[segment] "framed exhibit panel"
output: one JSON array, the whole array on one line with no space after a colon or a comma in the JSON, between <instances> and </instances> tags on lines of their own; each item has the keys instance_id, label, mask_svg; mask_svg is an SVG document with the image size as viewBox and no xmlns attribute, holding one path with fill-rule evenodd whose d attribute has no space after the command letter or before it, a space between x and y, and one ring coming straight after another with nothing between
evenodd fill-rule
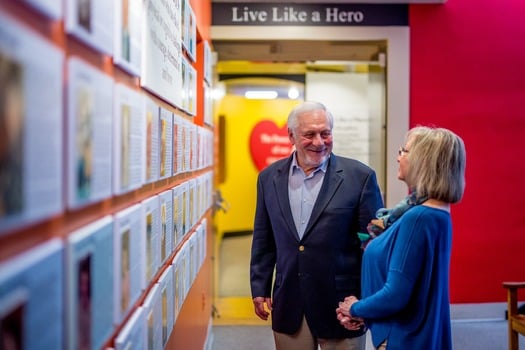
<instances>
[{"instance_id":1,"label":"framed exhibit panel","mask_svg":"<svg viewBox=\"0 0 525 350\"><path fill-rule=\"evenodd\" d=\"M160 222L160 237L161 235L160 259L161 263L165 263L171 255L173 251L174 234L173 227L173 196L171 190L167 190L158 194L159 200Z\"/></svg>"},{"instance_id":2,"label":"framed exhibit panel","mask_svg":"<svg viewBox=\"0 0 525 350\"><path fill-rule=\"evenodd\" d=\"M173 1L167 2L163 0L145 0L143 3L143 36L141 74L141 82L142 86L164 100L175 106L180 108L181 104L182 79L181 68L182 45L181 42L181 7L179 1Z\"/></svg>"},{"instance_id":3,"label":"framed exhibit panel","mask_svg":"<svg viewBox=\"0 0 525 350\"><path fill-rule=\"evenodd\" d=\"M114 41L114 62L123 69L134 76L140 76L142 55L142 17L143 9L141 0L115 0Z\"/></svg>"},{"instance_id":4,"label":"framed exhibit panel","mask_svg":"<svg viewBox=\"0 0 525 350\"><path fill-rule=\"evenodd\" d=\"M122 194L138 188L143 184L144 169L143 152L145 122L144 113L144 98L143 94L122 84L116 84L114 98L114 126L113 130L114 158L114 192L117 194Z\"/></svg>"},{"instance_id":5,"label":"framed exhibit panel","mask_svg":"<svg viewBox=\"0 0 525 350\"><path fill-rule=\"evenodd\" d=\"M145 326L146 328L146 345L145 349L152 350L163 350L162 335L163 330L162 327L162 303L159 284L155 283L146 296L143 305Z\"/></svg>"},{"instance_id":6,"label":"framed exhibit panel","mask_svg":"<svg viewBox=\"0 0 525 350\"><path fill-rule=\"evenodd\" d=\"M142 223L141 208L140 204L137 204L120 211L114 215L114 275L115 287L114 289L115 323L119 324L133 308L134 304L138 299L141 293L144 282L144 265L143 267L144 258L140 244Z\"/></svg>"},{"instance_id":7,"label":"framed exhibit panel","mask_svg":"<svg viewBox=\"0 0 525 350\"><path fill-rule=\"evenodd\" d=\"M146 122L144 140L145 141L144 152L144 156L143 158L145 162L144 171L145 169L144 178L144 183L150 183L158 180L159 176L160 159L159 152L159 132L160 108L150 97L145 96L145 114Z\"/></svg>"},{"instance_id":8,"label":"framed exhibit panel","mask_svg":"<svg viewBox=\"0 0 525 350\"><path fill-rule=\"evenodd\" d=\"M9 230L50 217L63 209L63 132L64 125L62 104L63 94L63 75L64 53L55 46L7 14L0 13L0 102L0 133L0 160L2 165L0 169L0 234Z\"/></svg>"},{"instance_id":9,"label":"framed exhibit panel","mask_svg":"<svg viewBox=\"0 0 525 350\"><path fill-rule=\"evenodd\" d=\"M153 281L153 279L161 265L161 227L159 201L158 195L155 195L146 199L141 202L142 225L141 236L141 244L144 256L144 268L145 284L148 285Z\"/></svg>"},{"instance_id":10,"label":"framed exhibit panel","mask_svg":"<svg viewBox=\"0 0 525 350\"><path fill-rule=\"evenodd\" d=\"M68 236L66 246L66 321L67 349L100 349L114 330L113 321L114 299L112 298L114 287L113 252L113 220L111 216L106 216L73 232Z\"/></svg>"},{"instance_id":11,"label":"framed exhibit panel","mask_svg":"<svg viewBox=\"0 0 525 350\"><path fill-rule=\"evenodd\" d=\"M114 346L115 350L142 350L146 348L146 328L144 320L144 308L140 306L134 310L130 318L126 322L123 327L119 332L115 339Z\"/></svg>"},{"instance_id":12,"label":"framed exhibit panel","mask_svg":"<svg viewBox=\"0 0 525 350\"><path fill-rule=\"evenodd\" d=\"M9 341L15 349L67 349L63 346L64 332L64 275L63 268L64 254L62 241L57 238L48 241L31 249L0 264L0 322L3 341Z\"/></svg>"},{"instance_id":13,"label":"framed exhibit panel","mask_svg":"<svg viewBox=\"0 0 525 350\"><path fill-rule=\"evenodd\" d=\"M114 1L98 0L65 0L65 28L66 32L74 36L96 50L111 56L113 55L114 15Z\"/></svg>"},{"instance_id":14,"label":"framed exhibit panel","mask_svg":"<svg viewBox=\"0 0 525 350\"><path fill-rule=\"evenodd\" d=\"M67 189L68 207L77 208L110 197L112 190L111 180L113 159L112 153L107 150L111 148L113 137L112 133L113 125L113 80L107 75L92 66L78 57L71 57L68 61L67 66L69 81L67 92L67 110L68 130L67 135L68 145L67 152L68 184Z\"/></svg>"}]
</instances>

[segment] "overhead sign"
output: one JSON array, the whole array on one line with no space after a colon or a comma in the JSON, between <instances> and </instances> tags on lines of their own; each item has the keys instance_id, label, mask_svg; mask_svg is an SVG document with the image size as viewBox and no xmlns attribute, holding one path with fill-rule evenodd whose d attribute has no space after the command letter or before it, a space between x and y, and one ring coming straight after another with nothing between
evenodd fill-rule
<instances>
[{"instance_id":1,"label":"overhead sign","mask_svg":"<svg viewBox=\"0 0 525 350\"><path fill-rule=\"evenodd\" d=\"M274 3L232 3L212 2L212 26L219 25L266 26L408 26L408 4L402 4L328 4Z\"/></svg>"}]
</instances>

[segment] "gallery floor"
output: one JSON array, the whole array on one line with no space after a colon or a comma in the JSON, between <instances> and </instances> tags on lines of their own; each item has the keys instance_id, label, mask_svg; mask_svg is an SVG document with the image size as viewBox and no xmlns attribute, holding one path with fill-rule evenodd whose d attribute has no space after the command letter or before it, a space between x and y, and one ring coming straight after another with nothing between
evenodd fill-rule
<instances>
[{"instance_id":1,"label":"gallery floor","mask_svg":"<svg viewBox=\"0 0 525 350\"><path fill-rule=\"evenodd\" d=\"M217 280L218 290L218 295L215 306L217 311L213 321L213 350L271 350L275 349L270 325L257 319L253 314L249 286L249 260L251 241L251 235L238 235L223 239L219 251L219 264ZM506 303L485 303L483 304L451 304L453 345L456 350L507 350L507 324L504 318ZM520 348L525 349L525 337L520 337ZM368 338L367 350L373 349Z\"/></svg>"}]
</instances>

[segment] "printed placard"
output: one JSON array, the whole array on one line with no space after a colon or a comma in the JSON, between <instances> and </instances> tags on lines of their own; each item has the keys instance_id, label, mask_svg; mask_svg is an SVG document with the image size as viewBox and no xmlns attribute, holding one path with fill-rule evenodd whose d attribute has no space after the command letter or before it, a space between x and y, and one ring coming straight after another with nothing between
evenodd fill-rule
<instances>
[{"instance_id":1,"label":"printed placard","mask_svg":"<svg viewBox=\"0 0 525 350\"><path fill-rule=\"evenodd\" d=\"M120 323L132 308L134 304L139 298L144 282L144 276L143 267L144 258L140 244L141 240L142 217L140 204L136 204L117 213L114 217L114 265L115 287L114 291L115 319L116 324Z\"/></svg>"},{"instance_id":2,"label":"printed placard","mask_svg":"<svg viewBox=\"0 0 525 350\"><path fill-rule=\"evenodd\" d=\"M63 73L64 53L59 49L9 16L0 13L0 106L0 128L2 135L0 139L0 160L2 165L0 169L0 234L21 226L59 213L63 208L63 121L62 101L63 97Z\"/></svg>"},{"instance_id":3,"label":"printed placard","mask_svg":"<svg viewBox=\"0 0 525 350\"><path fill-rule=\"evenodd\" d=\"M101 52L111 56L113 54L114 16L114 1L98 0L65 0L66 10L65 28L66 32L71 34L78 38L91 47Z\"/></svg>"},{"instance_id":4,"label":"printed placard","mask_svg":"<svg viewBox=\"0 0 525 350\"><path fill-rule=\"evenodd\" d=\"M143 184L144 169L143 152L145 122L144 115L144 100L142 94L122 84L116 84L115 88L114 133L114 155L115 159L114 166L114 192L117 194L125 193L138 188Z\"/></svg>"},{"instance_id":5,"label":"printed placard","mask_svg":"<svg viewBox=\"0 0 525 350\"><path fill-rule=\"evenodd\" d=\"M77 57L73 57L68 60L68 67L69 80L67 96L67 107L68 129L67 135L68 143L67 155L68 163L68 206L74 209L109 197L112 193L112 153L107 150L112 146L113 112L113 79Z\"/></svg>"},{"instance_id":6,"label":"printed placard","mask_svg":"<svg viewBox=\"0 0 525 350\"><path fill-rule=\"evenodd\" d=\"M141 0L119 0L115 2L115 13L114 60L115 64L121 67L128 72L136 76L140 76L142 53L142 15L143 9Z\"/></svg>"},{"instance_id":7,"label":"printed placard","mask_svg":"<svg viewBox=\"0 0 525 350\"><path fill-rule=\"evenodd\" d=\"M3 340L9 340L13 345L15 349L63 349L64 329L64 277L63 264L64 258L63 245L60 239L56 238L44 243L0 264L0 322Z\"/></svg>"},{"instance_id":8,"label":"printed placard","mask_svg":"<svg viewBox=\"0 0 525 350\"><path fill-rule=\"evenodd\" d=\"M111 216L107 216L73 232L68 236L66 248L66 294L67 306L66 310L67 340L67 349L100 349L114 331L113 322L114 299L107 296L112 296L114 292L113 249L113 220Z\"/></svg>"}]
</instances>

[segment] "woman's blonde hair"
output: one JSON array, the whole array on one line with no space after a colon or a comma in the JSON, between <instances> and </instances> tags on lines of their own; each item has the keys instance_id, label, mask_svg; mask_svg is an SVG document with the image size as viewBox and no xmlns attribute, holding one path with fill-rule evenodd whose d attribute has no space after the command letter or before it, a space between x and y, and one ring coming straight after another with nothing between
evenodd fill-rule
<instances>
[{"instance_id":1,"label":"woman's blonde hair","mask_svg":"<svg viewBox=\"0 0 525 350\"><path fill-rule=\"evenodd\" d=\"M463 196L465 185L466 152L463 140L458 135L447 129L434 127L418 126L409 130L406 136L406 141L410 146L407 154L408 160L408 170L406 180L407 184L416 189L418 198L424 197L436 199L451 203L459 202Z\"/></svg>"}]
</instances>

